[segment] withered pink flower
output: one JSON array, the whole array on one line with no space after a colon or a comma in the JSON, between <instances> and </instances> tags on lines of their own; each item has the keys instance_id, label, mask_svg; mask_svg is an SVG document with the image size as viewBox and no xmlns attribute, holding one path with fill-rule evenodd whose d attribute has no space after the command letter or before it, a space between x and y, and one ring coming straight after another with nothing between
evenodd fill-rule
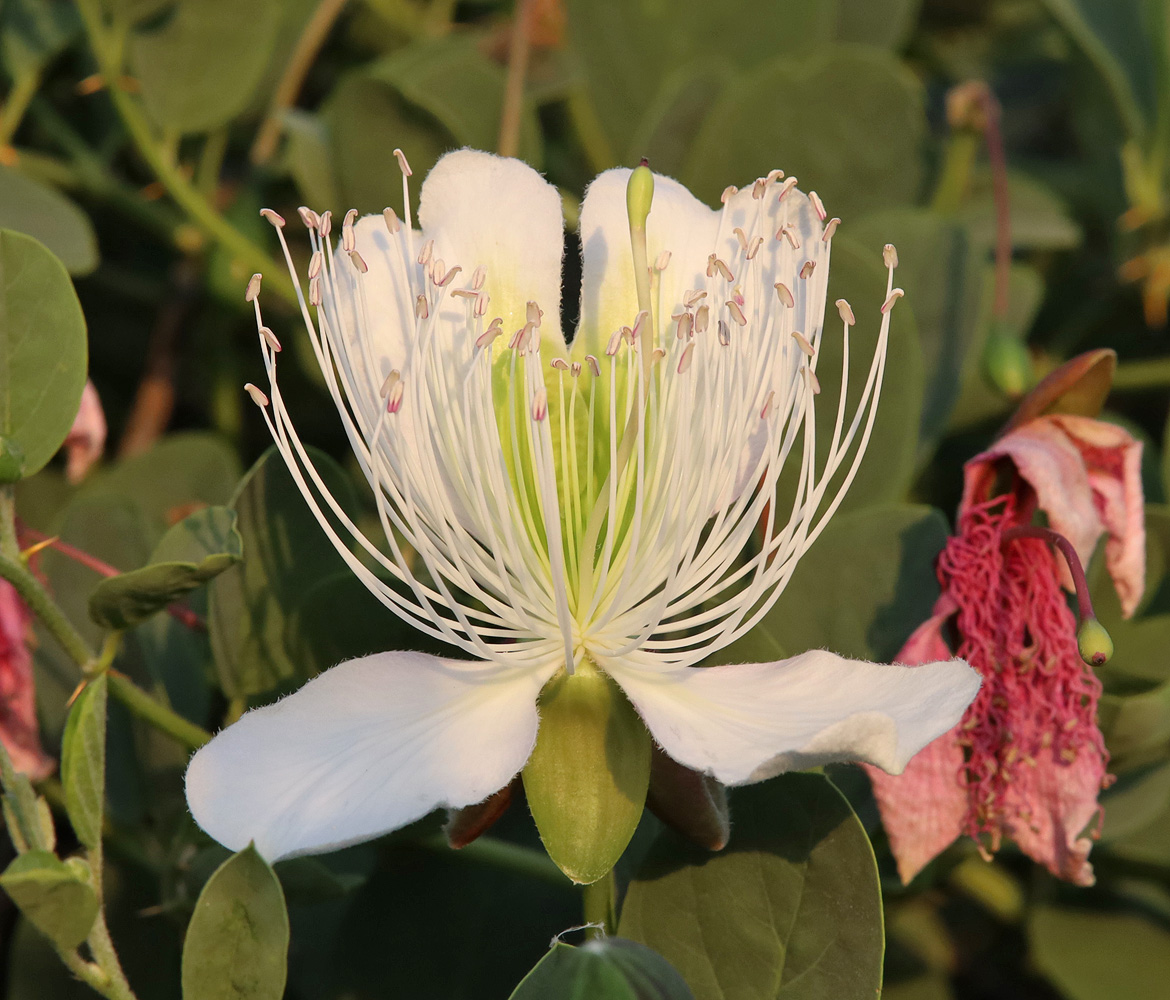
<instances>
[{"instance_id":1,"label":"withered pink flower","mask_svg":"<svg viewBox=\"0 0 1170 1000\"><path fill-rule=\"evenodd\" d=\"M898 778L867 767L903 882L907 882L962 833L974 838L986 856L1008 838L1055 875L1081 886L1093 883L1090 824L1100 815L1097 794L1107 783L1107 752L1095 719L1101 684L1078 652L1077 621L1060 586L1073 584L1068 567L1042 538L1025 535L1039 506L1053 531L1065 535L1082 562L1087 561L1101 535L1106 535L1105 560L1127 616L1133 613L1144 589L1144 534L1139 443L1121 428L1086 417L1048 414L1014 427L990 449L967 463L957 532L939 558L938 572L943 592L930 617L910 638L896 659L912 665L952 654L943 630L953 618L958 654L983 675L983 686L959 725L920 752Z\"/></svg>"},{"instance_id":2,"label":"withered pink flower","mask_svg":"<svg viewBox=\"0 0 1170 1000\"><path fill-rule=\"evenodd\" d=\"M32 616L13 587L6 581L0 580L0 739L12 760L14 768L29 775L34 780L43 778L53 771L56 763L42 750L36 714L31 654L26 643Z\"/></svg>"},{"instance_id":3,"label":"withered pink flower","mask_svg":"<svg viewBox=\"0 0 1170 1000\"><path fill-rule=\"evenodd\" d=\"M66 478L72 484L77 484L85 477L91 467L103 454L107 433L107 425L99 395L91 380L86 380L78 411L71 428L63 444L66 454Z\"/></svg>"}]
</instances>

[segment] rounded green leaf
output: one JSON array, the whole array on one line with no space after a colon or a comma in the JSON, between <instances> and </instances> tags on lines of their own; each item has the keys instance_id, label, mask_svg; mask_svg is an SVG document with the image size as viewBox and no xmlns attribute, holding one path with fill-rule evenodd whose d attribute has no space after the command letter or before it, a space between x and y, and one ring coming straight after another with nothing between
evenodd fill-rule
<instances>
[{"instance_id":1,"label":"rounded green leaf","mask_svg":"<svg viewBox=\"0 0 1170 1000\"><path fill-rule=\"evenodd\" d=\"M683 978L667 961L647 947L626 939L601 937L576 948L556 940L549 951L517 987L509 1000L693 1000L693 994Z\"/></svg>"},{"instance_id":2,"label":"rounded green leaf","mask_svg":"<svg viewBox=\"0 0 1170 1000\"><path fill-rule=\"evenodd\" d=\"M269 864L250 846L227 860L210 878L199 897L188 928L182 956L182 988L184 1000L280 1000L284 992L289 935L289 924L281 884Z\"/></svg>"},{"instance_id":3,"label":"rounded green leaf","mask_svg":"<svg viewBox=\"0 0 1170 1000\"><path fill-rule=\"evenodd\" d=\"M98 249L96 235L88 216L70 199L51 188L7 167L0 167L0 227L24 233L37 239L59 258L72 275L84 275L93 271L98 265Z\"/></svg>"},{"instance_id":4,"label":"rounded green leaf","mask_svg":"<svg viewBox=\"0 0 1170 1000\"><path fill-rule=\"evenodd\" d=\"M132 69L141 86L143 100L152 117L162 126L180 133L208 131L229 122L246 108L263 75L276 40L280 9L278 0L178 0L165 12L142 23L131 33L129 49Z\"/></svg>"},{"instance_id":5,"label":"rounded green leaf","mask_svg":"<svg viewBox=\"0 0 1170 1000\"><path fill-rule=\"evenodd\" d=\"M67 808L71 822L80 841L90 847L100 845L104 810L107 704L107 679L104 674L86 684L74 702L68 718L63 738L61 768Z\"/></svg>"},{"instance_id":6,"label":"rounded green leaf","mask_svg":"<svg viewBox=\"0 0 1170 1000\"><path fill-rule=\"evenodd\" d=\"M239 561L243 555L241 538L235 529L236 513L227 507L211 507L190 515L170 530L160 543L147 566L103 580L90 595L88 608L91 619L107 628L124 629L134 626L206 583ZM165 559L168 554L192 556L194 560Z\"/></svg>"},{"instance_id":7,"label":"rounded green leaf","mask_svg":"<svg viewBox=\"0 0 1170 1000\"><path fill-rule=\"evenodd\" d=\"M0 884L32 924L62 949L73 950L88 936L98 914L98 901L92 888L75 867L65 864L49 851L34 850L18 856L0 876Z\"/></svg>"},{"instance_id":8,"label":"rounded green leaf","mask_svg":"<svg viewBox=\"0 0 1170 1000\"><path fill-rule=\"evenodd\" d=\"M791 774L737 791L732 796L732 839L725 851L713 855L667 832L661 834L629 886L618 932L655 950L681 972L697 997L736 1000L872 1000L880 992L883 951L883 916L876 864L865 832L842 795L820 774Z\"/></svg>"},{"instance_id":9,"label":"rounded green leaf","mask_svg":"<svg viewBox=\"0 0 1170 1000\"><path fill-rule=\"evenodd\" d=\"M1170 932L1162 921L1149 918L1136 911L1099 911L1042 905L1033 911L1027 928L1034 962L1068 1000L1132 1000L1164 996L1170 977Z\"/></svg>"},{"instance_id":10,"label":"rounded green leaf","mask_svg":"<svg viewBox=\"0 0 1170 1000\"><path fill-rule=\"evenodd\" d=\"M88 359L85 318L64 265L38 241L21 233L0 229L0 436L23 452L23 476L30 476L44 466L62 444L76 415L86 377Z\"/></svg>"},{"instance_id":11,"label":"rounded green leaf","mask_svg":"<svg viewBox=\"0 0 1170 1000\"><path fill-rule=\"evenodd\" d=\"M859 213L910 201L917 194L926 122L920 85L893 55L872 48L838 47L801 61L788 58L774 61L746 75L729 88L711 112L695 141L682 178L697 196L714 204L728 183L743 185L777 167L800 177L804 190L816 189L830 214L843 218L843 233Z\"/></svg>"},{"instance_id":12,"label":"rounded green leaf","mask_svg":"<svg viewBox=\"0 0 1170 1000\"><path fill-rule=\"evenodd\" d=\"M333 662L316 662L301 655L307 647L300 644L290 649L289 639L298 635L291 621L303 603L305 593L322 580L349 571L306 504L275 447L264 454L242 480L231 505L237 515L237 529L243 542L244 561L219 574L209 587L209 630L221 686L230 697L244 697L265 692L284 684L300 683ZM309 450L322 478L343 508L353 513L357 504L348 476L328 456ZM392 615L379 606L373 612L391 619Z\"/></svg>"}]
</instances>

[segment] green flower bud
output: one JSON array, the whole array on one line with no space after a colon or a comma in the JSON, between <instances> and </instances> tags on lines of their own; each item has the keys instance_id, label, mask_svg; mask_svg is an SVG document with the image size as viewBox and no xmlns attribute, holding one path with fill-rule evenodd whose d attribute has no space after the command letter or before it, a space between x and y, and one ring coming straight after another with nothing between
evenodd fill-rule
<instances>
[{"instance_id":1,"label":"green flower bud","mask_svg":"<svg viewBox=\"0 0 1170 1000\"><path fill-rule=\"evenodd\" d=\"M25 463L23 451L16 442L0 436L0 484L10 484L19 481L22 477Z\"/></svg>"},{"instance_id":2,"label":"green flower bud","mask_svg":"<svg viewBox=\"0 0 1170 1000\"><path fill-rule=\"evenodd\" d=\"M987 378L993 386L1010 398L1018 398L1026 392L1033 380L1032 361L1024 342L1004 328L1001 324L996 323L989 334L983 350L983 363Z\"/></svg>"},{"instance_id":3,"label":"green flower bud","mask_svg":"<svg viewBox=\"0 0 1170 1000\"><path fill-rule=\"evenodd\" d=\"M541 718L536 747L522 773L529 806L548 854L561 870L576 883L589 884L607 875L628 844L642 815L649 783L652 740L643 722L613 680L586 660L571 675L562 670L544 687L539 700Z\"/></svg>"},{"instance_id":4,"label":"green flower bud","mask_svg":"<svg viewBox=\"0 0 1170 1000\"><path fill-rule=\"evenodd\" d=\"M1106 663L1113 655L1114 647L1110 635L1096 618L1086 618L1080 624L1077 630L1077 639L1080 656L1085 663L1094 666L1100 666Z\"/></svg>"}]
</instances>

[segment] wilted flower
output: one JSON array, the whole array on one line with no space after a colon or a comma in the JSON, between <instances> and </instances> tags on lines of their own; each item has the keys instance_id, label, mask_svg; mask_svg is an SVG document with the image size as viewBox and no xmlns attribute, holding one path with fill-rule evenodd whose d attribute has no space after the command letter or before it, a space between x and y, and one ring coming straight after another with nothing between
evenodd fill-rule
<instances>
[{"instance_id":1,"label":"wilted flower","mask_svg":"<svg viewBox=\"0 0 1170 1000\"><path fill-rule=\"evenodd\" d=\"M975 673L958 661L914 669L850 661L820 650L780 662L698 668L703 658L747 632L769 608L852 480L874 420L892 308L894 249L878 345L857 411L846 420L843 390L825 468L814 470L816 375L833 230L815 193L805 196L777 170L710 210L677 183L645 169L608 171L592 184L580 212L584 267L580 325L570 349L560 328L563 225L558 191L520 162L464 150L442 158L422 186L419 232L411 225L403 159L405 217L347 215L335 245L330 215L301 210L313 247L304 317L324 376L378 505L386 552L363 536L323 485L289 418L275 373L280 345L256 313L272 397L250 386L294 479L343 558L380 601L420 630L476 658L458 661L414 652L388 652L342 663L279 703L250 712L195 755L187 775L188 802L200 826L230 848L255 844L269 858L330 849L403 826L437 807L477 804L522 771L530 806L551 855L573 877L587 882L605 874L630 837L646 798L653 742L684 767L733 785L836 759L861 759L898 772L921 746L953 726L979 686ZM786 521L774 503L778 479L794 447L800 458L794 500ZM839 301L846 339L854 315ZM265 210L283 240L284 220Z\"/></svg>"},{"instance_id":2,"label":"wilted flower","mask_svg":"<svg viewBox=\"0 0 1170 1000\"><path fill-rule=\"evenodd\" d=\"M77 414L63 445L66 453L66 478L72 484L79 483L103 453L107 435L107 424L99 395L92 381L87 380L83 390Z\"/></svg>"},{"instance_id":3,"label":"wilted flower","mask_svg":"<svg viewBox=\"0 0 1170 1000\"><path fill-rule=\"evenodd\" d=\"M953 618L958 653L983 675L984 684L959 725L922 751L898 778L869 768L878 802L903 881L908 881L957 837L967 833L986 851L996 851L1005 836L1057 876L1082 885L1093 883L1088 828L1100 811L1096 797L1105 783L1108 756L1095 719L1101 684L1081 655L1103 662L1103 654L1078 649L1078 625L1060 584L1077 588L1082 618L1093 624L1081 568L1104 533L1106 563L1127 616L1133 613L1144 589L1144 535L1139 443L1120 427L1074 414L1049 414L1018 422L987 451L967 462L956 536L950 539L937 564L942 593L931 618L912 635L897 659L908 664L938 659L950 653L944 630ZM1051 530L1030 527L1037 507L1046 514ZM1048 541L1057 540L1071 560L1057 558Z\"/></svg>"},{"instance_id":4,"label":"wilted flower","mask_svg":"<svg viewBox=\"0 0 1170 1000\"><path fill-rule=\"evenodd\" d=\"M0 739L16 770L28 774L34 781L45 777L53 771L55 763L41 748L36 712L32 657L27 644L31 623L31 614L11 584L0 579Z\"/></svg>"}]
</instances>

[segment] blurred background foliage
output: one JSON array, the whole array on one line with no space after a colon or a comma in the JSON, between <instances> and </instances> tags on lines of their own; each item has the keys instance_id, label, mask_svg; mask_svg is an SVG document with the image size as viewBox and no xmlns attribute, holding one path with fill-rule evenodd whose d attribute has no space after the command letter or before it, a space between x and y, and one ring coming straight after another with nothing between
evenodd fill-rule
<instances>
[{"instance_id":1,"label":"blurred background foliage","mask_svg":"<svg viewBox=\"0 0 1170 1000\"><path fill-rule=\"evenodd\" d=\"M776 609L735 654L771 658L822 645L853 656L891 659L938 595L932 568L960 494L962 463L991 440L1020 390L1078 351L1111 346L1120 360L1107 415L1144 440L1150 583L1139 615L1124 623L1100 568L1095 594L1118 651L1104 671L1103 724L1119 780L1107 794L1094 889L1069 889L1008 849L987 865L969 843L955 846L906 889L897 881L864 777L844 767L832 773L875 844L886 902L886 996L892 1000L1119 1000L1164 995L1170 973L1170 451L1166 447L1170 270L1170 19L1161 0L536 0L522 21L508 0L4 0L0 7L0 226L33 235L58 255L74 278L89 330L90 369L111 426L106 462L77 488L55 463L18 486L18 512L25 528L53 535L123 572L192 548L167 530L204 506L232 506L246 559L188 599L204 630L160 614L131 631L115 666L194 723L212 729L346 656L426 642L382 611L325 543L280 464L261 459L267 436L239 386L262 373L244 283L264 270L267 321L301 364L284 368L301 435L329 453L336 494L360 517L370 517L339 426L322 390L261 205L278 209L297 230L296 206L370 212L402 205L394 147L404 149L419 180L444 151L460 146L511 149L562 189L567 219L565 328L572 329L579 250L572 229L585 186L597 171L644 157L707 200L776 166L799 176L844 221L835 243L830 296L848 295L859 315L882 300L881 244L898 244L904 289L871 452L842 512L805 560ZM507 846L537 844L526 810L512 808L483 852L449 853L439 838L439 817L372 845L278 867L291 908L290 998L504 997L544 952L549 936L579 921L579 900L555 871L519 872ZM108 844L111 927L130 977L143 999L176 997L182 933L201 885L226 854L193 828L181 794L185 751L110 702ZM11 1000L88 996L6 899L0 902L5 983ZM970 79L989 83L1006 152L1012 246L1006 303L994 301L996 218L983 118L956 112L951 90ZM45 746L58 747L76 671L46 635L35 656ZM86 605L101 574L53 550L40 566L62 605L96 642ZM507 102L509 54L528 49L523 101ZM659 826L648 814L621 871L633 872ZM656 906L643 885L623 934ZM766 814L756 794L742 798L745 817ZM739 879L733 859L703 877ZM724 983L730 997L756 997L750 985Z\"/></svg>"}]
</instances>

